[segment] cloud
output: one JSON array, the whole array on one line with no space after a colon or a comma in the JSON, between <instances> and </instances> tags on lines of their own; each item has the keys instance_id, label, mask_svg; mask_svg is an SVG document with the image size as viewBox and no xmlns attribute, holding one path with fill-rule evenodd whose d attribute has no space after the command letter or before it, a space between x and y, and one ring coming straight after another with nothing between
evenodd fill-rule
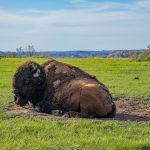
<instances>
[{"instance_id":1,"label":"cloud","mask_svg":"<svg viewBox=\"0 0 150 150\"><path fill-rule=\"evenodd\" d=\"M0 10L0 41L1 49L14 49L19 46L32 43L38 46L42 50L47 50L54 49L58 50L65 49L109 49L130 48L134 48L138 47L142 48L149 40L148 36L150 33L150 28L149 30L150 22L149 10L150 2L147 0L141 0L134 3L127 4L111 2L89 2L85 0L71 0L72 5L75 5L76 9L52 10L54 11L46 10L33 9L15 10ZM5 44L8 42L10 44ZM77 5L82 4L79 6Z\"/></svg>"},{"instance_id":2,"label":"cloud","mask_svg":"<svg viewBox=\"0 0 150 150\"><path fill-rule=\"evenodd\" d=\"M135 0L135 2L124 2L126 1L119 2L109 1L107 0L102 2L83 0L69 0L70 3L75 5L74 6L74 7L79 8L85 9L91 11L125 11L130 10L130 11L134 10L133 11L137 10L141 11L140 10L144 11L146 10L150 10L150 1L148 0Z\"/></svg>"},{"instance_id":3,"label":"cloud","mask_svg":"<svg viewBox=\"0 0 150 150\"><path fill-rule=\"evenodd\" d=\"M148 0L139 0L136 5L136 7L137 9L148 10L150 11L150 1Z\"/></svg>"}]
</instances>

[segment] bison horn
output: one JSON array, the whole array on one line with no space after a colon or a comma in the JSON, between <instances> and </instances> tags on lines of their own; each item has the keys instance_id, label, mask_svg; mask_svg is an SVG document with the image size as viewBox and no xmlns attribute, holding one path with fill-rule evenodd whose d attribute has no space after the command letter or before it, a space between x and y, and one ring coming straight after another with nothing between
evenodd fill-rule
<instances>
[{"instance_id":1,"label":"bison horn","mask_svg":"<svg viewBox=\"0 0 150 150\"><path fill-rule=\"evenodd\" d=\"M40 75L40 70L38 68L37 70L33 75L33 77L39 77Z\"/></svg>"}]
</instances>

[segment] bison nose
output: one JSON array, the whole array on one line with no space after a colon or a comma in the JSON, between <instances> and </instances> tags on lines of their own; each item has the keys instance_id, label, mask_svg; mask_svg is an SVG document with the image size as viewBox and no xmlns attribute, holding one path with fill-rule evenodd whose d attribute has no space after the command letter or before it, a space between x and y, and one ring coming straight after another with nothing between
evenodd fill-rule
<instances>
[{"instance_id":1,"label":"bison nose","mask_svg":"<svg viewBox=\"0 0 150 150\"><path fill-rule=\"evenodd\" d=\"M18 97L15 102L17 105L21 106L25 106L28 102L28 100L27 99L23 99Z\"/></svg>"}]
</instances>

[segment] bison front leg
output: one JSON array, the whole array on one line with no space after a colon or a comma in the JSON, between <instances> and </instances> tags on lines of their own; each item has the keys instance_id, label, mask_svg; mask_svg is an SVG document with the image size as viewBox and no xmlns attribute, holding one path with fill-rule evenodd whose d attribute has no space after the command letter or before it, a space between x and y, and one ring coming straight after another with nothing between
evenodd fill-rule
<instances>
[{"instance_id":1,"label":"bison front leg","mask_svg":"<svg viewBox=\"0 0 150 150\"><path fill-rule=\"evenodd\" d=\"M65 112L62 117L69 118L75 117L80 118L92 118L94 117L87 114L88 113L83 113L79 112L69 111L70 112Z\"/></svg>"},{"instance_id":2,"label":"bison front leg","mask_svg":"<svg viewBox=\"0 0 150 150\"><path fill-rule=\"evenodd\" d=\"M63 111L61 110L53 110L53 109L50 104L46 101L41 101L35 105L35 110L38 112L51 114L55 116L62 116L63 115Z\"/></svg>"},{"instance_id":3,"label":"bison front leg","mask_svg":"<svg viewBox=\"0 0 150 150\"><path fill-rule=\"evenodd\" d=\"M52 108L51 110L51 105L46 101L41 101L39 102L34 106L36 111L44 113L49 113L50 115Z\"/></svg>"}]
</instances>

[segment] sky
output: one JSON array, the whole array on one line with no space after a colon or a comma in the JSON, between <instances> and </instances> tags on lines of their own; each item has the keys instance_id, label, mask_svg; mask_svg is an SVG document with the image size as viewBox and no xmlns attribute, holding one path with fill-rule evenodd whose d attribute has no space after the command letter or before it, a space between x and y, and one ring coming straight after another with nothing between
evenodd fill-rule
<instances>
[{"instance_id":1,"label":"sky","mask_svg":"<svg viewBox=\"0 0 150 150\"><path fill-rule=\"evenodd\" d=\"M76 50L104 50L137 49L146 48L150 43L150 0L0 0L0 50L7 51L15 51L17 47L25 47L30 44L34 45L35 49L38 51L53 51Z\"/></svg>"}]
</instances>

